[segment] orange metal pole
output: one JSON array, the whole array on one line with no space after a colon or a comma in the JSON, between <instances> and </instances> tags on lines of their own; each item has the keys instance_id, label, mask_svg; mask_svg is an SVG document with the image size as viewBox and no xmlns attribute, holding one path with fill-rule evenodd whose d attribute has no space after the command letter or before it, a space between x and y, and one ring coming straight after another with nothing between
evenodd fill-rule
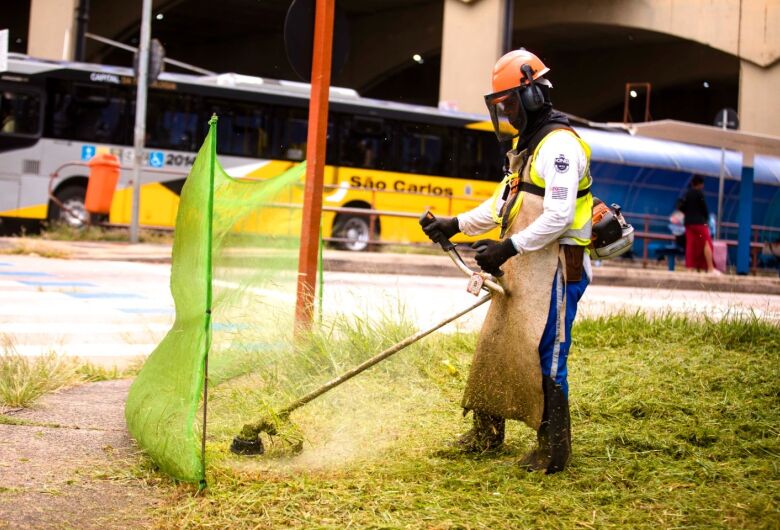
<instances>
[{"instance_id":1,"label":"orange metal pole","mask_svg":"<svg viewBox=\"0 0 780 530\"><path fill-rule=\"evenodd\" d=\"M307 143L307 164L300 248L295 319L297 331L304 331L310 329L312 322L314 297L316 286L317 260L322 207L323 177L325 161L329 95L335 0L317 0L316 4L313 47L311 87Z\"/></svg>"}]
</instances>

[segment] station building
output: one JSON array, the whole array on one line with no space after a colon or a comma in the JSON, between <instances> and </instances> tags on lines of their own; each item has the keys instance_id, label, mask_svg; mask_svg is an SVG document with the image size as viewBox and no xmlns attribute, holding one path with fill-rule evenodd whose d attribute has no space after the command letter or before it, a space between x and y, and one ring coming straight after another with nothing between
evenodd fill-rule
<instances>
[{"instance_id":1,"label":"station building","mask_svg":"<svg viewBox=\"0 0 780 530\"><path fill-rule=\"evenodd\" d=\"M489 73L494 61L508 48L525 47L540 55L552 69L549 77L555 85L554 104L565 111L591 121L638 121L671 119L710 124L724 107L738 111L741 130L780 136L780 3L776 0L577 0L337 0L347 22L347 56L342 68L333 76L332 84L352 88L365 96L484 113L482 94L489 92ZM233 72L282 79L298 79L287 60L284 43L284 22L290 0L153 0L152 36L162 41L169 57L217 72ZM44 58L130 65L132 54L83 36L96 35L130 45L137 44L142 2L115 2L111 0L17 0L4 9L10 34L10 50Z\"/></svg>"}]
</instances>

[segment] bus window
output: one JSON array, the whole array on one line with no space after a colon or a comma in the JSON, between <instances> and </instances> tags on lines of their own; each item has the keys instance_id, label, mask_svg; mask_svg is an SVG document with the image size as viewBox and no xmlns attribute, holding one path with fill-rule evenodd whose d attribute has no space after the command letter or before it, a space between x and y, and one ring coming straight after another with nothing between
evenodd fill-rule
<instances>
[{"instance_id":1,"label":"bus window","mask_svg":"<svg viewBox=\"0 0 780 530\"><path fill-rule=\"evenodd\" d=\"M274 144L272 152L275 157L288 160L300 161L304 159L306 155L307 132L308 114L306 109L300 108L283 108L276 111L275 119Z\"/></svg>"},{"instance_id":2,"label":"bus window","mask_svg":"<svg viewBox=\"0 0 780 530\"><path fill-rule=\"evenodd\" d=\"M196 151L205 137L208 126L204 127L198 111L199 101L195 96L177 93L163 93L151 90L147 110L147 146L168 149L187 151Z\"/></svg>"},{"instance_id":3,"label":"bus window","mask_svg":"<svg viewBox=\"0 0 780 530\"><path fill-rule=\"evenodd\" d=\"M269 118L267 109L254 104L209 99L204 102L208 117L215 113L218 117L217 128L217 151L221 154L250 157L268 157L269 141L268 129L269 125Z\"/></svg>"},{"instance_id":4,"label":"bus window","mask_svg":"<svg viewBox=\"0 0 780 530\"><path fill-rule=\"evenodd\" d=\"M5 88L0 96L0 133L8 135L38 135L40 131L40 118L41 98L38 93Z\"/></svg>"},{"instance_id":5,"label":"bus window","mask_svg":"<svg viewBox=\"0 0 780 530\"><path fill-rule=\"evenodd\" d=\"M306 157L308 126L308 110L303 108L279 108L275 114L270 153L271 157L294 161L302 161ZM327 144L326 163L333 163L333 147L336 133L332 113L329 117L327 132Z\"/></svg>"},{"instance_id":6,"label":"bus window","mask_svg":"<svg viewBox=\"0 0 780 530\"><path fill-rule=\"evenodd\" d=\"M400 149L399 171L403 172L447 176L451 175L454 167L453 159L454 155L450 139L450 132L446 127L423 124L402 124L400 128L401 133L399 145Z\"/></svg>"},{"instance_id":7,"label":"bus window","mask_svg":"<svg viewBox=\"0 0 780 530\"><path fill-rule=\"evenodd\" d=\"M503 157L500 153L500 146L493 134L473 131L463 131L460 137L458 153L458 177L463 178L499 182L503 176L502 165Z\"/></svg>"},{"instance_id":8,"label":"bus window","mask_svg":"<svg viewBox=\"0 0 780 530\"><path fill-rule=\"evenodd\" d=\"M83 84L71 84L64 82L57 82L50 85L47 125L51 137L71 140L125 145L129 144L130 115L127 89L108 85L94 86Z\"/></svg>"},{"instance_id":9,"label":"bus window","mask_svg":"<svg viewBox=\"0 0 780 530\"><path fill-rule=\"evenodd\" d=\"M341 125L342 136L340 140L340 164L349 167L368 169L385 169L392 155L391 135L389 126L380 118L351 116L343 118Z\"/></svg>"}]
</instances>

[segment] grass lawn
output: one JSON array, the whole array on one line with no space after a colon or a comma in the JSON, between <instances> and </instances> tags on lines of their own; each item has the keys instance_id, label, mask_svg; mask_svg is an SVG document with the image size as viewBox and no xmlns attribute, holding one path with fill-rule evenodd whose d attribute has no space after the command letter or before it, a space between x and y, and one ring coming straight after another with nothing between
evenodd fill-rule
<instances>
[{"instance_id":1,"label":"grass lawn","mask_svg":"<svg viewBox=\"0 0 780 530\"><path fill-rule=\"evenodd\" d=\"M238 457L227 451L230 441L244 422L256 420L264 408L280 406L411 331L407 324L353 322L348 329L330 330L285 363L270 362L251 375L231 379L214 387L209 400L208 489L198 494L192 486L170 484L170 495L154 514L158 525L165 528L608 528L780 528L780 327L755 320L712 322L673 317L650 320L639 314L578 322L573 333L575 343L569 360L574 456L567 471L551 476L525 472L515 464L536 438L529 428L511 421L505 450L494 455L466 456L447 448L446 443L469 427L470 418L461 418L459 403L476 334L434 335L294 413L291 418L307 440L303 453L291 457L277 441L263 457ZM147 461L135 474L161 482Z\"/></svg>"}]
</instances>

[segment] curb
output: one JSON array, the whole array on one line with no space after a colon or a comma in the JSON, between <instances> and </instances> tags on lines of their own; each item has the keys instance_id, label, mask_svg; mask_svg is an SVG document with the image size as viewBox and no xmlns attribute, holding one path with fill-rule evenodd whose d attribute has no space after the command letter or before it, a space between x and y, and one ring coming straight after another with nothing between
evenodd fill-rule
<instances>
[{"instance_id":1,"label":"curb","mask_svg":"<svg viewBox=\"0 0 780 530\"><path fill-rule=\"evenodd\" d=\"M780 278L768 276L740 276L732 275L714 276L700 273L614 265L610 264L594 268L593 285L682 290L691 290L772 295L780 295ZM335 250L325 250L323 257L323 266L326 271L377 274L395 274L465 278L446 255L414 254L396 254L377 252L365 252L359 253ZM166 245L68 241L54 241L25 238L13 238L1 237L0 249L12 249L21 244L40 244L65 253L69 259L121 261L160 264L171 263L171 245ZM476 269L472 253L463 252L462 257L471 268Z\"/></svg>"},{"instance_id":2,"label":"curb","mask_svg":"<svg viewBox=\"0 0 780 530\"><path fill-rule=\"evenodd\" d=\"M770 295L780 295L780 278L727 275L713 276L696 272L659 270L610 265L593 268L594 277L591 285L681 290L696 290ZM447 256L374 254L368 260L359 255L360 261L356 261L354 257L337 252L326 252L323 259L325 270L335 272L353 272L375 274L404 274L411 275L456 277L465 278L463 274L452 265L451 261ZM463 254L464 259L471 268L476 269L472 256Z\"/></svg>"}]
</instances>

